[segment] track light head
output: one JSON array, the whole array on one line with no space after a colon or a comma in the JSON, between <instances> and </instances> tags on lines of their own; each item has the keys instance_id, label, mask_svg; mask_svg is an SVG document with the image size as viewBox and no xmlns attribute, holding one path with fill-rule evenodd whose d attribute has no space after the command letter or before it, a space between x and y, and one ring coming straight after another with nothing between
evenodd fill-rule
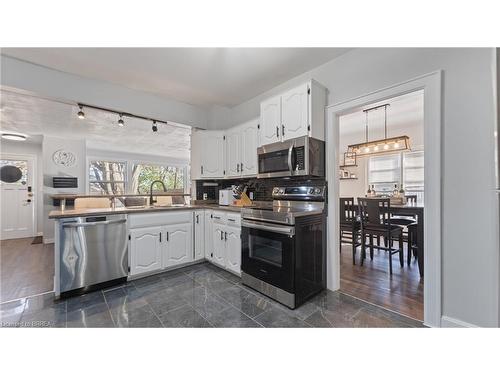
<instances>
[{"instance_id":1,"label":"track light head","mask_svg":"<svg viewBox=\"0 0 500 375\"><path fill-rule=\"evenodd\" d=\"M118 125L121 127L125 126L124 125L124 121L122 117L122 114L119 115Z\"/></svg>"},{"instance_id":2,"label":"track light head","mask_svg":"<svg viewBox=\"0 0 500 375\"><path fill-rule=\"evenodd\" d=\"M152 131L155 132L159 131L158 130L158 128L156 122L157 121L153 121L152 127Z\"/></svg>"},{"instance_id":3,"label":"track light head","mask_svg":"<svg viewBox=\"0 0 500 375\"><path fill-rule=\"evenodd\" d=\"M78 118L81 119L85 119L85 113L83 111L83 106L79 105L79 112L77 114Z\"/></svg>"}]
</instances>

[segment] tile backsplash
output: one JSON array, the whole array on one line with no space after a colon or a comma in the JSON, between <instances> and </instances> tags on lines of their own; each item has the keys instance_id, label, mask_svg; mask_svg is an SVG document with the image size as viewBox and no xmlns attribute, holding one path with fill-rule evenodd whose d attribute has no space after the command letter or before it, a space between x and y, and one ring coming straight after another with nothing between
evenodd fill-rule
<instances>
[{"instance_id":1,"label":"tile backsplash","mask_svg":"<svg viewBox=\"0 0 500 375\"><path fill-rule=\"evenodd\" d=\"M258 178L212 180L196 180L196 200L203 200L203 194L206 193L209 200L218 200L219 190L227 188L233 185L245 184L248 185L247 194L253 192L255 201L265 201L272 200L272 188L279 186L287 187L290 186L301 186L305 185L316 186L322 186L326 184L325 178L321 177L301 177L297 176L298 177L256 179Z\"/></svg>"}]
</instances>

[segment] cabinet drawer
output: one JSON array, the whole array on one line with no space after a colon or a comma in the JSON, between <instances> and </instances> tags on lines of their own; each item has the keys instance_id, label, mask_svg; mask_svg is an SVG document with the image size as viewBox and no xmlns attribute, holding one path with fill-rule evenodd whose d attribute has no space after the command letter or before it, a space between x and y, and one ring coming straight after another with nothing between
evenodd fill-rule
<instances>
[{"instance_id":1,"label":"cabinet drawer","mask_svg":"<svg viewBox=\"0 0 500 375\"><path fill-rule=\"evenodd\" d=\"M214 210L212 214L213 222L216 223L222 224L226 224L227 214L223 211L216 211Z\"/></svg>"},{"instance_id":2,"label":"cabinet drawer","mask_svg":"<svg viewBox=\"0 0 500 375\"><path fill-rule=\"evenodd\" d=\"M227 224L228 226L241 227L241 214L235 213L228 213L227 216Z\"/></svg>"},{"instance_id":3,"label":"cabinet drawer","mask_svg":"<svg viewBox=\"0 0 500 375\"><path fill-rule=\"evenodd\" d=\"M184 211L168 212L138 213L130 214L129 213L128 218L129 228L146 227L165 225L172 224L188 222L192 222L193 215L191 210L182 210Z\"/></svg>"}]
</instances>

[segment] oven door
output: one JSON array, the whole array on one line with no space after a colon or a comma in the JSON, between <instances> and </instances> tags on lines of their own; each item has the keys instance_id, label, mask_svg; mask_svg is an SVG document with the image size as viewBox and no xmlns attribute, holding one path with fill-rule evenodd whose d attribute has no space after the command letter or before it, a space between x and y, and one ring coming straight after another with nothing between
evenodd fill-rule
<instances>
[{"instance_id":1,"label":"oven door","mask_svg":"<svg viewBox=\"0 0 500 375\"><path fill-rule=\"evenodd\" d=\"M288 292L294 293L295 231L293 226L282 225L265 222L242 220L242 271L250 275Z\"/></svg>"},{"instance_id":2,"label":"oven door","mask_svg":"<svg viewBox=\"0 0 500 375\"><path fill-rule=\"evenodd\" d=\"M294 146L293 142L283 142L259 147L257 151L258 157L258 178L273 177L279 177L292 176L294 172L295 159Z\"/></svg>"}]
</instances>

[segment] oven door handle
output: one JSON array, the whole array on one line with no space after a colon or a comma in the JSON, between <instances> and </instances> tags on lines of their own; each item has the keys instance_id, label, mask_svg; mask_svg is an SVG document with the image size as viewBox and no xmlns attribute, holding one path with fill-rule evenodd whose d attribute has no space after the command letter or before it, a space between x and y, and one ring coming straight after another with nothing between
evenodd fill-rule
<instances>
[{"instance_id":1,"label":"oven door handle","mask_svg":"<svg viewBox=\"0 0 500 375\"><path fill-rule=\"evenodd\" d=\"M292 226L288 226L282 225L272 224L268 222L261 224L251 221L243 219L241 222L242 227L244 227L261 230L271 232L293 236L295 235L295 228Z\"/></svg>"}]
</instances>

